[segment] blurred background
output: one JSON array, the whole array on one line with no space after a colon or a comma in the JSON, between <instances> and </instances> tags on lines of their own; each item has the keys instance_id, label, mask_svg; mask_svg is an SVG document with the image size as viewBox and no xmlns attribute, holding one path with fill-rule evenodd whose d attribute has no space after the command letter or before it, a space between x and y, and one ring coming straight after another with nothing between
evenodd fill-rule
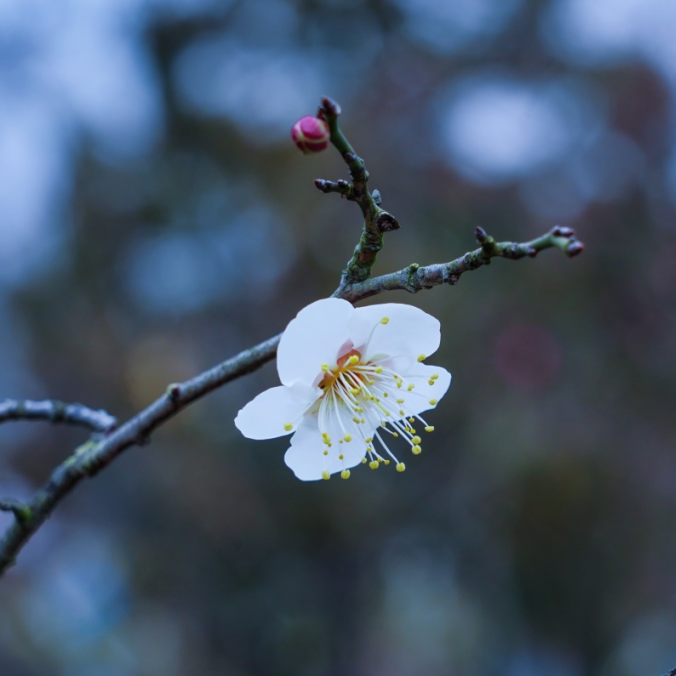
<instances>
[{"instance_id":1,"label":"blurred background","mask_svg":"<svg viewBox=\"0 0 676 676\"><path fill-rule=\"evenodd\" d=\"M18 565L0 582L0 673L4 676L320 676L658 676L676 665L676 140L676 4L671 0L53 0L0 0L0 398L57 398L106 409L123 421L178 382L281 330L302 306L333 291L361 230L358 207L313 188L313 178L346 179L346 169L334 151L304 158L288 139L291 125L329 94L343 105L342 125L403 229L388 235L375 273L454 258L473 248L477 224L499 239L525 241L559 224L574 227L588 249L575 261L549 250L534 260L502 261L462 277L460 284L411 296L399 291L376 300L412 303L442 319L442 347L433 359L455 375L449 394L429 417L437 431L405 472L356 470L349 481L300 483L284 465L285 440L249 442L232 425L238 409L277 379L274 363L199 402L73 493L21 554ZM26 499L86 435L42 422L0 426L0 494Z\"/></svg>"}]
</instances>

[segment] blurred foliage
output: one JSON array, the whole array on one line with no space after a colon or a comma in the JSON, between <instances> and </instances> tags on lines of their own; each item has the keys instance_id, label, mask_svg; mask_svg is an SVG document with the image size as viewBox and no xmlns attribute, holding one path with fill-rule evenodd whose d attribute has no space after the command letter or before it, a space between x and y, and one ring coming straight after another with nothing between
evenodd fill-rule
<instances>
[{"instance_id":1,"label":"blurred foliage","mask_svg":"<svg viewBox=\"0 0 676 676\"><path fill-rule=\"evenodd\" d=\"M519 263L502 261L463 277L459 285L411 297L397 291L385 300L414 303L441 319L442 347L434 360L454 373L454 385L429 421L437 427L422 456L407 460L407 473L354 471L350 480L301 484L282 463L286 441L253 442L241 437L231 423L238 409L277 378L272 364L198 403L71 496L25 551L1 587L0 673L10 676L209 675L642 676L662 673L676 664L675 409L676 361L676 165L673 134L676 58L664 32L674 17L669 0L647 2L636 19L632 2L585 3L567 1L441 0L295 1L69 0L57 14L48 1L0 3L0 133L4 250L0 255L0 382L5 396L81 401L125 419L177 382L279 331L308 302L331 293L360 234L357 207L313 188L313 178L343 178L346 170L334 152L303 158L287 137L292 123L329 94L343 105L342 125L403 229L388 236L375 272L454 258L474 247L473 228L480 224L498 239L526 240L559 223L574 227L588 249L573 262L553 251ZM4 426L0 471L1 493L26 497L82 438L80 432L33 424Z\"/></svg>"}]
</instances>

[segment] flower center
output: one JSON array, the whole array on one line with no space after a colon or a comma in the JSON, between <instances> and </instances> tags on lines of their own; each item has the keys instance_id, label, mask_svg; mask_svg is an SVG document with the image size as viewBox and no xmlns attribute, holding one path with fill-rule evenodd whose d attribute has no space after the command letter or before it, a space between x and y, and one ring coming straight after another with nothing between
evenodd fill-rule
<instances>
[{"instance_id":1,"label":"flower center","mask_svg":"<svg viewBox=\"0 0 676 676\"><path fill-rule=\"evenodd\" d=\"M355 443L363 449L362 463L368 463L372 469L376 469L382 464L388 465L390 461L375 449L374 441L377 440L385 455L394 460L396 469L401 472L405 470L405 465L396 458L380 435L385 432L396 438L403 437L415 455L421 452L421 439L413 425L417 419L422 423L425 431L430 432L434 429L417 414L412 412L410 404L413 399L424 395L416 393L414 384L378 361L389 362L390 356L363 363L361 351L352 349L337 360L337 367L331 370L327 364L322 366L324 375L319 385L322 391L317 410L319 429L324 446L323 454L326 458L336 452L344 467L341 476L346 479L350 476L350 470L345 467L344 444ZM323 473L325 479L330 478L328 470ZM433 374L430 385L439 377ZM382 320L379 324L388 323Z\"/></svg>"}]
</instances>

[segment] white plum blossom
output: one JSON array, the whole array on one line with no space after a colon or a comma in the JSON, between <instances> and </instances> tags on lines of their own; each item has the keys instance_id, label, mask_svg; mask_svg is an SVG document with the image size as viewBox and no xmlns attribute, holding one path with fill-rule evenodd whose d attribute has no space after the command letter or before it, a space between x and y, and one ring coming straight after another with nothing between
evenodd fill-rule
<instances>
[{"instance_id":1,"label":"white plum blossom","mask_svg":"<svg viewBox=\"0 0 676 676\"><path fill-rule=\"evenodd\" d=\"M367 462L373 470L393 460L398 471L404 471L406 466L395 457L385 440L386 435L404 440L415 455L420 454L422 441L419 431L432 432L433 428L419 414L435 407L450 385L452 375L443 368L422 364L425 358L436 351L440 342L440 325L437 319L413 306L394 303L355 308L345 300L331 298L314 302L299 312L283 333L277 353L277 368L282 385L264 391L238 412L235 424L245 436L254 439L266 439L294 433L284 461L300 480L329 479L335 472L348 479L351 467Z\"/></svg>"}]
</instances>

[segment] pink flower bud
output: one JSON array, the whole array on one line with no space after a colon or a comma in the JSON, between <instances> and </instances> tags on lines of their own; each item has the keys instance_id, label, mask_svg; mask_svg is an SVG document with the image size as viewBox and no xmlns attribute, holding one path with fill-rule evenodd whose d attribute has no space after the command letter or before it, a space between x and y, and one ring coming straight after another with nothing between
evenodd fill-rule
<instances>
[{"instance_id":1,"label":"pink flower bud","mask_svg":"<svg viewBox=\"0 0 676 676\"><path fill-rule=\"evenodd\" d=\"M304 154L320 152L326 149L329 143L330 137L330 132L328 124L325 121L313 116L305 116L296 122L293 127L291 135L293 140L296 145Z\"/></svg>"}]
</instances>

